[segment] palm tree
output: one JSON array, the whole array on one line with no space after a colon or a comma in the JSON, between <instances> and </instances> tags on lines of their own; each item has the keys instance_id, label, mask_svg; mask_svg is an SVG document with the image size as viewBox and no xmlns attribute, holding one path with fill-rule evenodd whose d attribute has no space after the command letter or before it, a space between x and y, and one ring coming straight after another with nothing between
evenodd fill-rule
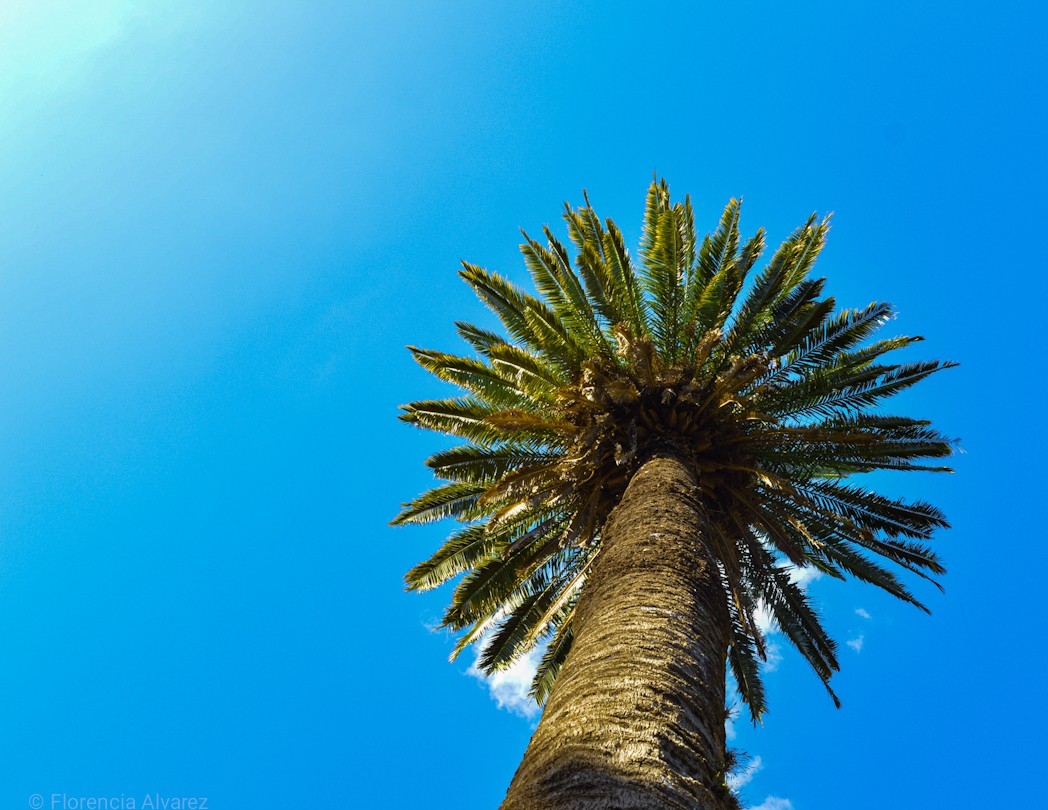
<instances>
[{"instance_id":1,"label":"palm tree","mask_svg":"<svg viewBox=\"0 0 1048 810\"><path fill-rule=\"evenodd\" d=\"M406 504L394 523L421 523L453 516L464 524L434 555L406 574L408 588L425 591L465 573L455 590L443 625L463 632L452 655L481 640L480 666L490 673L511 665L538 645L546 645L533 684L533 697L546 708L502 806L507 810L613 807L716 808L732 806L724 732L726 667L730 670L755 722L766 709L759 668L766 644L754 614L765 609L827 687L837 666L836 647L790 570L809 567L835 578L855 577L925 609L880 559L930 580L945 570L926 542L946 519L928 502L895 500L846 481L851 475L878 470L948 470L924 462L951 455L953 444L925 421L882 413L879 403L952 363L942 361L884 364L880 358L921 338L869 339L893 313L886 302L838 312L833 298L821 298L824 280L808 278L830 224L813 216L782 244L762 271L750 274L764 247L763 230L743 243L739 231L739 201L730 200L714 233L697 240L690 201L673 203L664 180L649 189L637 269L613 221L601 222L589 205L563 211L575 256L546 227L544 244L525 235L521 249L539 296L530 295L496 274L465 262L460 274L502 322L506 336L460 321L456 329L476 354L468 357L409 347L422 366L466 395L403 405L402 420L465 440L425 462L444 482Z\"/></svg>"}]
</instances>

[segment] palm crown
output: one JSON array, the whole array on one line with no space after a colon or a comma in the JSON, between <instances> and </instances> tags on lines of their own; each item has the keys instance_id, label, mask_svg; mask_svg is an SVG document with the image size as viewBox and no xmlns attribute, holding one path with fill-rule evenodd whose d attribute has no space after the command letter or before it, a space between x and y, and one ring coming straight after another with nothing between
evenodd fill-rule
<instances>
[{"instance_id":1,"label":"palm crown","mask_svg":"<svg viewBox=\"0 0 1048 810\"><path fill-rule=\"evenodd\" d=\"M489 672L508 666L543 641L548 642L532 686L536 701L543 703L572 644L573 611L601 545L602 526L644 458L663 444L684 448L695 471L731 622L729 666L755 720L765 711L758 661L765 657L764 638L754 616L762 605L827 686L837 663L834 645L790 569L809 566L835 578L852 576L921 606L884 561L929 579L945 571L926 543L945 518L932 504L893 499L847 482L850 475L878 470L949 470L925 461L951 455L953 444L925 421L881 413L880 402L947 366L948 362L883 363L884 354L916 342L920 337L870 338L893 313L886 302L839 312L810 270L825 241L829 222L812 216L779 247L763 271L750 275L765 246L762 229L744 243L739 234L739 201L730 200L714 233L697 240L690 201L673 203L664 180L649 189L637 268L612 220L601 222L590 206L563 211L575 256L546 227L544 244L525 236L521 249L539 295L531 296L497 274L466 263L460 274L505 326L506 337L461 321L455 325L476 356L466 357L409 347L421 366L467 392L462 396L403 405L402 420L463 439L466 443L436 453L426 462L444 482L406 504L394 523L421 523L453 516L465 524L433 556L406 574L409 589L427 590L465 573L444 616L444 626L465 631L452 655L485 638L479 665Z\"/></svg>"}]
</instances>

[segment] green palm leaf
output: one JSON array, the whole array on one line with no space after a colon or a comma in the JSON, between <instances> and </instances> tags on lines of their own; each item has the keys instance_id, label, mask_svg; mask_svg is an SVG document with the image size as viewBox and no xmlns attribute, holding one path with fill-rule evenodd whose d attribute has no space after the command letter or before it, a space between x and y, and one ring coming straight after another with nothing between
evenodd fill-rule
<instances>
[{"instance_id":1,"label":"green palm leaf","mask_svg":"<svg viewBox=\"0 0 1048 810\"><path fill-rule=\"evenodd\" d=\"M856 578L926 610L894 571L935 581L945 568L929 543L947 519L929 503L887 497L846 479L875 470L947 470L936 462L954 453L955 443L923 420L886 415L877 410L886 400L954 363L940 361L885 363L884 356L920 341L919 337L874 338L893 313L888 303L838 311L822 279L808 277L829 231L829 219L812 216L780 245L763 270L752 272L766 243L763 230L744 243L739 233L741 203L732 198L712 233L698 240L690 200L674 204L665 181L653 182L647 196L637 268L614 221L599 219L591 205L563 210L571 249L544 227L544 243L525 236L522 253L538 295L529 294L495 273L465 262L460 274L502 323L505 335L459 321L455 327L475 357L410 347L419 364L466 395L409 403L401 419L466 441L432 455L426 463L443 482L406 504L394 523L418 523L453 517L467 524L406 576L409 589L424 590L459 578L443 622L462 633L454 653L482 641L478 665L488 673L507 667L545 644L531 690L539 704L549 696L576 640L576 612L605 549L605 527L637 472L656 449L670 447L692 466L706 516L697 530L716 561L727 618L725 657L755 722L767 708L760 670L766 643L754 617L763 609L826 685L838 667L835 644L825 631L807 593L790 578L791 567L812 567L835 578Z\"/></svg>"}]
</instances>

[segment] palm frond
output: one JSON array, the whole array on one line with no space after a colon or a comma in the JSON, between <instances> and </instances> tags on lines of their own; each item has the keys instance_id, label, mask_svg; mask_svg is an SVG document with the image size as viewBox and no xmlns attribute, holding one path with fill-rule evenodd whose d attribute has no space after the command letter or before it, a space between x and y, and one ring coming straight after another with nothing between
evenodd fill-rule
<instances>
[{"instance_id":1,"label":"palm frond","mask_svg":"<svg viewBox=\"0 0 1048 810\"><path fill-rule=\"evenodd\" d=\"M402 405L402 421L463 440L430 456L426 463L443 482L402 506L396 525L454 518L464 524L431 557L407 572L407 588L421 591L456 580L443 624L461 632L452 655L481 642L480 669L494 673L546 645L531 688L539 704L546 700L574 643L575 611L608 542L604 528L639 469L657 448L672 447L693 469L707 520L692 529L716 563L728 617L726 659L755 723L767 709L759 662L767 656L758 615L765 613L807 661L839 706L828 682L838 666L835 643L824 630L810 596L790 578L792 568L813 568L833 578L862 580L927 611L900 577L919 577L936 584L946 568L931 544L935 533L949 525L941 511L924 501L891 498L851 482L852 476L880 470L943 470L957 443L924 420L881 413L885 401L955 363L940 360L892 363L885 356L919 342L921 337L876 337L893 313L887 302L841 311L811 270L826 241L830 220L812 215L779 246L762 270L753 271L766 245L763 229L744 242L740 233L740 201L730 199L712 233L698 239L690 199L674 203L665 181L654 181L647 194L637 267L614 220L599 218L584 192L584 207L565 206L566 242L544 227L539 241L525 234L521 250L535 294L478 265L463 263L460 275L503 325L498 332L459 320L455 329L470 348L469 357L409 346L419 364L463 395Z\"/></svg>"},{"instance_id":2,"label":"palm frond","mask_svg":"<svg viewBox=\"0 0 1048 810\"><path fill-rule=\"evenodd\" d=\"M531 693L539 705L544 704L570 651L574 637L572 623L568 620L563 620L557 627L547 646L543 656L536 670L532 685Z\"/></svg>"}]
</instances>

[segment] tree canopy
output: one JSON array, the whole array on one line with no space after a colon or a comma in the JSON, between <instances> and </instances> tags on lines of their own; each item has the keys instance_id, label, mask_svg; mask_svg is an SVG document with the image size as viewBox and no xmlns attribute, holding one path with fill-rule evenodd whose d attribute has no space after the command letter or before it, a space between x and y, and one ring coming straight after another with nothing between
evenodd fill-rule
<instances>
[{"instance_id":1,"label":"tree canopy","mask_svg":"<svg viewBox=\"0 0 1048 810\"><path fill-rule=\"evenodd\" d=\"M421 523L454 517L463 524L436 553L406 574L409 589L431 589L461 575L442 623L462 633L452 656L483 639L480 667L491 672L507 667L538 645L546 644L531 693L543 703L573 642L573 612L601 546L602 527L638 466L652 449L668 442L686 448L696 471L731 621L729 665L754 720L766 709L758 662L767 655L757 612L765 609L827 687L838 664L836 649L805 592L790 578L791 569L811 567L830 577L859 579L926 610L897 574L901 570L934 582L945 568L929 545L934 530L947 526L943 513L927 502L888 497L854 482L856 476L878 470L949 470L937 461L952 454L954 443L922 419L891 415L882 403L952 363L941 361L887 362L886 355L920 341L921 337L875 337L893 314L892 305L878 301L858 309L839 309L811 270L825 242L830 222L813 215L778 247L762 270L753 270L766 247L763 229L744 241L739 229L740 201L731 199L712 234L697 238L691 201L673 202L665 180L649 187L637 263L613 220L600 220L590 205L563 208L573 252L546 227L541 241L525 234L521 250L538 295L530 294L496 273L465 262L459 274L500 319L504 335L461 321L456 329L472 351L462 356L409 346L420 365L464 393L403 405L403 421L459 438L462 443L434 454L425 462L443 482L404 505L394 523Z\"/></svg>"}]
</instances>

